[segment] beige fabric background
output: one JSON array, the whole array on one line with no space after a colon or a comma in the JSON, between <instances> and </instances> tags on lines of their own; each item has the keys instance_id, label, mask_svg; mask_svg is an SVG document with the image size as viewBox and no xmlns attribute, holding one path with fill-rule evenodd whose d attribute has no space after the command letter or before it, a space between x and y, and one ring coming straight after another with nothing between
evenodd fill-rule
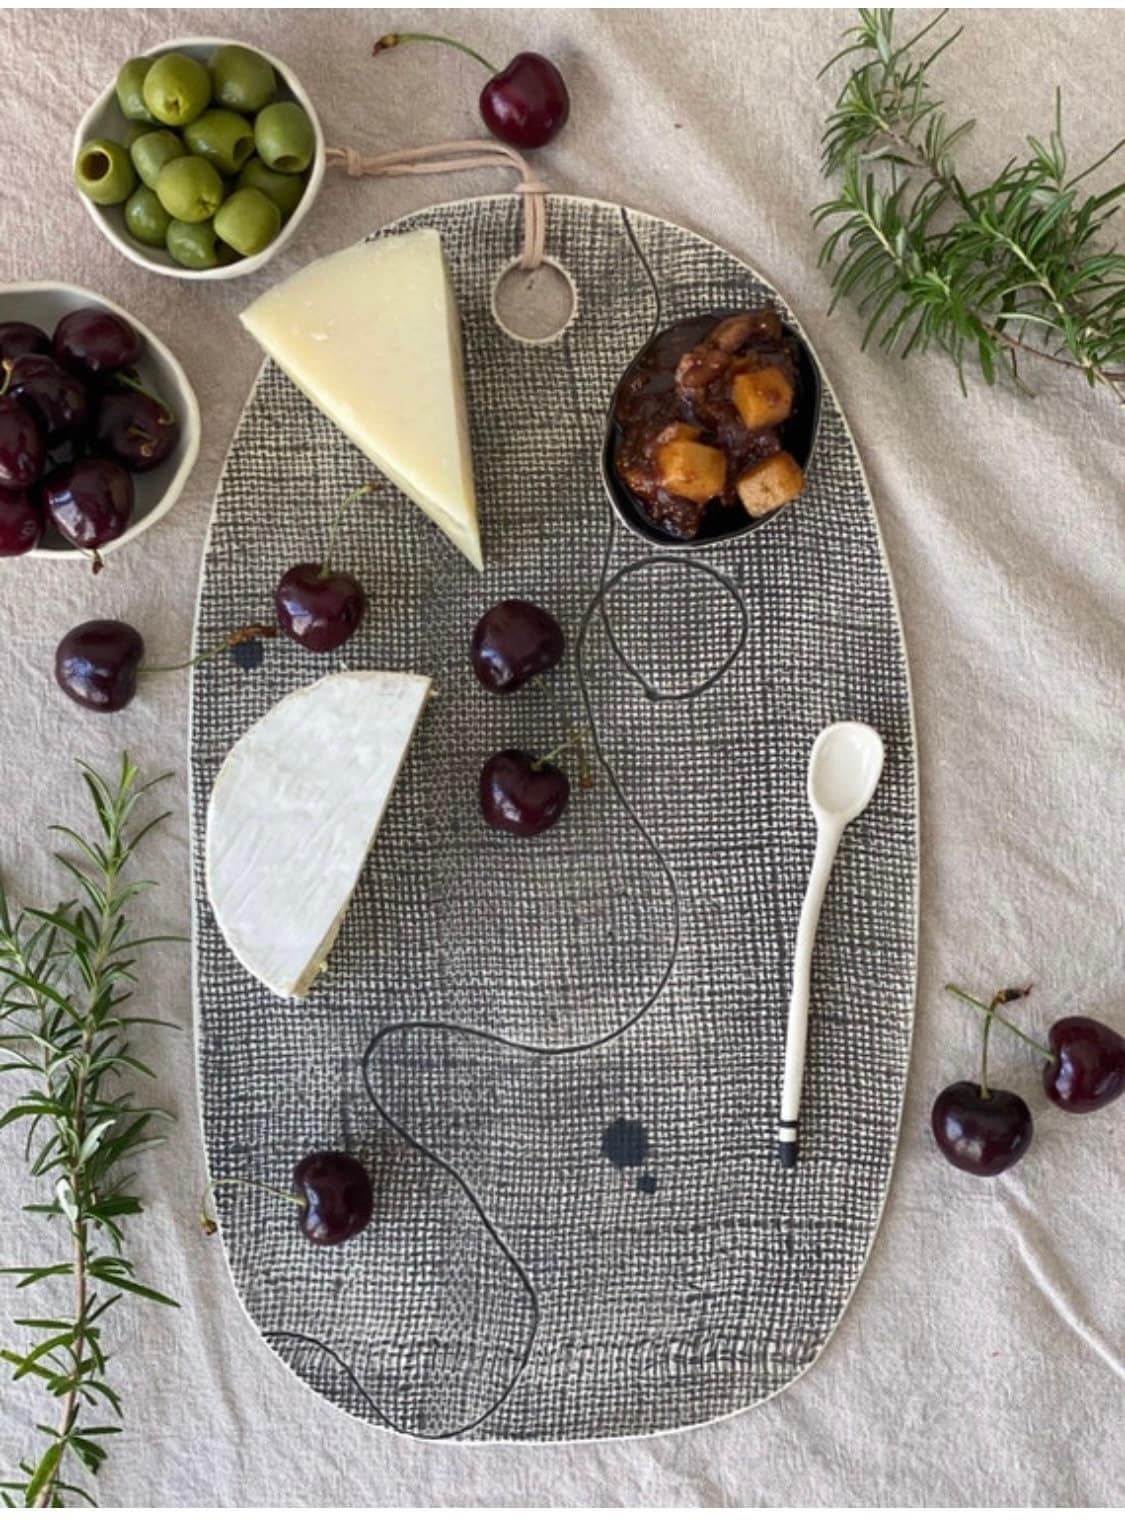
<instances>
[{"instance_id":1,"label":"beige fabric background","mask_svg":"<svg viewBox=\"0 0 1125 1520\"><path fill-rule=\"evenodd\" d=\"M52 686L51 653L63 630L89 616L127 616L163 661L187 651L199 560L216 479L260 356L234 314L273 279L425 202L504 188L495 176L353 184L332 174L295 243L263 274L224 285L196 286L142 274L101 240L66 181L74 119L125 55L180 33L231 33L288 59L318 103L330 141L373 151L476 133L474 65L419 49L371 61L370 40L395 24L456 31L500 61L528 45L558 60L574 93L571 126L536 162L555 188L629 202L702 231L758 265L801 313L852 422L874 491L901 601L916 698L923 820L921 952L917 1037L900 1154L882 1232L853 1303L819 1366L769 1405L705 1429L662 1438L544 1450L424 1446L354 1423L299 1384L259 1339L236 1302L218 1240L204 1240L194 1221L204 1171L196 1116L187 949L152 955L145 984L151 1010L184 1026L142 1041L161 1074L157 1097L180 1114L170 1146L146 1158L140 1182L152 1206L130 1235L142 1275L181 1298L182 1310L114 1310L115 1371L130 1417L98 1487L103 1503L152 1505L1111 1504L1125 1499L1122 1244L1124 1106L1081 1120L1054 1112L1038 1094L1031 1058L998 1035L994 1074L1028 1093L1040 1128L1029 1158L1006 1178L974 1182L938 1160L926 1128L934 1091L976 1069L977 1029L939 990L953 976L982 990L1028 977L1039 985L1030 1013L1044 1026L1062 1010L1107 1014L1125 1029L1122 737L1125 414L1059 373L1042 374L1036 403L975 387L967 401L938 360L899 365L858 351L859 321L849 309L830 319L807 209L821 197L816 143L834 84L816 79L850 13L785 11L67 11L0 14L4 165L0 181L0 279L68 278L118 299L174 345L199 393L205 430L200 462L178 508L95 581L77 565L0 565L0 867L15 893L43 901L56 890L44 828L80 805L73 756L108 767L124 743L149 770L174 768L173 818L145 864L158 881L149 922L186 931L185 676L157 679L115 720L82 714ZM1049 130L1056 82L1064 86L1074 156L1093 159L1119 134L1125 13L1008 10L963 13L966 35L941 66L951 109L979 118L965 164L971 174L1017 153L1023 132ZM15 1134L0 1136L0 1257L44 1261L44 1229L16 1211L29 1194ZM47 1411L18 1385L0 1397L0 1466L28 1450L27 1424ZM0 1286L0 1311L42 1314L45 1298Z\"/></svg>"}]
</instances>

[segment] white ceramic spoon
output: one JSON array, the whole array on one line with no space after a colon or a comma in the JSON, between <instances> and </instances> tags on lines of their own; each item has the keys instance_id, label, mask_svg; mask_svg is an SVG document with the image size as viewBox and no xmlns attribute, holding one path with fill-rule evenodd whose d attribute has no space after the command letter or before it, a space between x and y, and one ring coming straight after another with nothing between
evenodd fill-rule
<instances>
[{"instance_id":1,"label":"white ceramic spoon","mask_svg":"<svg viewBox=\"0 0 1125 1520\"><path fill-rule=\"evenodd\" d=\"M884 768L884 747L880 735L867 724L846 721L829 726L820 732L809 755L808 798L818 826L816 850L800 918L794 957L778 1135L778 1158L786 1169L796 1165L798 1149L798 1119L805 1062L812 954L824 896L844 828L862 813L871 800Z\"/></svg>"}]
</instances>

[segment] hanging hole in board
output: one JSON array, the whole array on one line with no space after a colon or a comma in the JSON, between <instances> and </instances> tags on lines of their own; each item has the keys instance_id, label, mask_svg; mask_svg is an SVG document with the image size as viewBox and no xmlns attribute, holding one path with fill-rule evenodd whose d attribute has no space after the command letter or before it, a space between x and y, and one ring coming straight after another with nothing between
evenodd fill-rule
<instances>
[{"instance_id":1,"label":"hanging hole in board","mask_svg":"<svg viewBox=\"0 0 1125 1520\"><path fill-rule=\"evenodd\" d=\"M514 262L501 272L492 290L492 312L499 326L513 339L530 344L545 344L556 340L573 321L577 312L578 294L570 274L554 259L546 259L537 269L529 270Z\"/></svg>"}]
</instances>

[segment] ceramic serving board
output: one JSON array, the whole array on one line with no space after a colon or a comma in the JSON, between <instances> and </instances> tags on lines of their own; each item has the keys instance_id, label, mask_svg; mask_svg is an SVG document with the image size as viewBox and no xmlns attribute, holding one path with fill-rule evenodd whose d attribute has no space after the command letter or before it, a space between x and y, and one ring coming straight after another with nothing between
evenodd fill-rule
<instances>
[{"instance_id":1,"label":"ceramic serving board","mask_svg":"<svg viewBox=\"0 0 1125 1520\"><path fill-rule=\"evenodd\" d=\"M607 405L622 371L654 330L702 311L782 301L747 265L691 232L616 205L550 196L549 248L579 293L574 318L552 342L527 344L497 324L492 287L519 250L519 201L504 195L431 208L382 231L431 226L442 232L460 304L487 571L479 576L392 487L353 510L335 558L367 587L368 617L337 656L318 657L282 638L195 671L192 714L196 1009L203 1118L211 1170L286 1185L293 1163L312 1148L345 1148L362 1158L376 1181L373 1225L340 1249L310 1247L287 1206L252 1190L224 1190L217 1199L223 1241L242 1302L269 1345L309 1384L354 1416L421 1438L552 1441L642 1434L718 1418L776 1394L817 1359L853 1292L875 1236L895 1152L911 1037L916 951L916 787L910 694L894 593L860 459L827 382L807 494L747 538L668 554L617 523L599 478ZM207 904L202 869L207 798L222 760L237 738L283 695L335 668L413 671L432 676L434 691L329 965L306 1002L281 1001L254 981L228 951ZM217 499L198 606L198 648L272 612L272 587L289 564L318 556L338 500L372 473L362 456L267 362L237 432ZM781 1171L774 1146L792 944L815 837L803 786L809 747L821 726L844 717L873 723L886 741L886 773L872 805L844 839L817 940L800 1165ZM529 842L489 832L479 816L476 781L483 758L501 746L547 749L572 720L593 731L597 774L553 831ZM466 651L482 610L509 595L550 608L568 632L568 655L549 688L498 699L478 687Z\"/></svg>"}]
</instances>

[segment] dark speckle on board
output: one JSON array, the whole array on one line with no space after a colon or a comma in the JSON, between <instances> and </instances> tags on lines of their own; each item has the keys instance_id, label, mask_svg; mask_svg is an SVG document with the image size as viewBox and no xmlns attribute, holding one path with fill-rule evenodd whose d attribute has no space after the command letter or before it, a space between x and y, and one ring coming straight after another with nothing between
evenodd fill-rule
<instances>
[{"instance_id":1,"label":"dark speckle on board","mask_svg":"<svg viewBox=\"0 0 1125 1520\"><path fill-rule=\"evenodd\" d=\"M251 639L230 649L230 657L235 664L245 670L255 669L261 665L264 653L262 641L255 639Z\"/></svg>"},{"instance_id":2,"label":"dark speckle on board","mask_svg":"<svg viewBox=\"0 0 1125 1520\"><path fill-rule=\"evenodd\" d=\"M649 1195L653 1194L657 1189L657 1179L652 1173L645 1173L640 1176L637 1181L637 1187L639 1192Z\"/></svg>"},{"instance_id":3,"label":"dark speckle on board","mask_svg":"<svg viewBox=\"0 0 1125 1520\"><path fill-rule=\"evenodd\" d=\"M607 1127L602 1136L600 1153L615 1166L620 1168L641 1166L649 1151L649 1136L643 1124L619 1118Z\"/></svg>"}]
</instances>

